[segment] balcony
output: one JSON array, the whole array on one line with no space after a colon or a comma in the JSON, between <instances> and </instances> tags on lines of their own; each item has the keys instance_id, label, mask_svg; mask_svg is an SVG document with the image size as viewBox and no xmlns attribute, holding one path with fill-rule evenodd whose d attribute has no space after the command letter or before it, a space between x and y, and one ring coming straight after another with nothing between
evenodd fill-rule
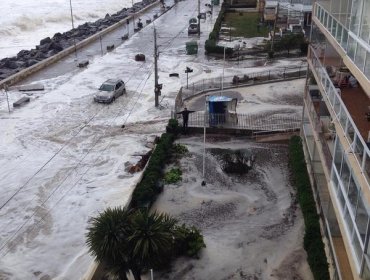
<instances>
[{"instance_id":1,"label":"balcony","mask_svg":"<svg viewBox=\"0 0 370 280\"><path fill-rule=\"evenodd\" d=\"M341 128L341 133L347 141L347 152L353 154L359 170L359 177L364 176L366 186L369 191L369 187L370 177L370 151L367 144L370 128L370 122L367 117L367 113L370 113L370 101L366 94L358 83L358 87L351 88L341 82L346 76L338 73L337 72L345 69L340 69L341 65L340 60L334 56L318 55L318 48L310 47L309 60L312 69L316 75L317 82L321 88L321 92L328 108L331 112L332 122L337 124L336 129Z\"/></svg>"}]
</instances>

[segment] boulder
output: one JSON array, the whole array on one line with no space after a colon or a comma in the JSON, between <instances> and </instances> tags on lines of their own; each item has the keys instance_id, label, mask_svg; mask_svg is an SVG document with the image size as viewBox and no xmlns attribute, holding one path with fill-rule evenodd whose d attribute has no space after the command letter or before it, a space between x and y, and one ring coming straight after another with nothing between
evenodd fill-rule
<instances>
[{"instance_id":1,"label":"boulder","mask_svg":"<svg viewBox=\"0 0 370 280\"><path fill-rule=\"evenodd\" d=\"M34 59L30 59L26 62L26 66L29 67L39 62L37 61L39 60Z\"/></svg>"},{"instance_id":2,"label":"boulder","mask_svg":"<svg viewBox=\"0 0 370 280\"><path fill-rule=\"evenodd\" d=\"M50 44L49 49L50 50L54 50L52 51L58 52L62 51L64 49L62 45L59 43L54 41Z\"/></svg>"},{"instance_id":3,"label":"boulder","mask_svg":"<svg viewBox=\"0 0 370 280\"><path fill-rule=\"evenodd\" d=\"M40 41L40 45L49 44L51 43L51 41L50 37L47 37L45 38Z\"/></svg>"}]
</instances>

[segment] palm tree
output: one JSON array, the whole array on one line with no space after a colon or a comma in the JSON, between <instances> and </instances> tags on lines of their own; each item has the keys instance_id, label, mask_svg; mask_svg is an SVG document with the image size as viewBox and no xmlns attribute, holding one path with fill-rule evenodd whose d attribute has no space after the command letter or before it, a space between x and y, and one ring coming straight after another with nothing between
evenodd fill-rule
<instances>
[{"instance_id":1,"label":"palm tree","mask_svg":"<svg viewBox=\"0 0 370 280\"><path fill-rule=\"evenodd\" d=\"M159 266L168 260L172 251L173 245L173 231L177 222L177 221L166 214L160 214L156 212L149 213L149 210L138 210L133 214L131 224L131 234L128 239L135 264L135 267L130 267L136 280L140 280L142 270Z\"/></svg>"},{"instance_id":2,"label":"palm tree","mask_svg":"<svg viewBox=\"0 0 370 280\"><path fill-rule=\"evenodd\" d=\"M122 280L127 280L127 275L130 265L129 266L130 261L127 241L130 233L130 219L131 211L123 207L118 207L107 209L97 217L92 219L88 228L87 238L86 242L89 248L89 250L98 262L105 264L110 272Z\"/></svg>"}]
</instances>

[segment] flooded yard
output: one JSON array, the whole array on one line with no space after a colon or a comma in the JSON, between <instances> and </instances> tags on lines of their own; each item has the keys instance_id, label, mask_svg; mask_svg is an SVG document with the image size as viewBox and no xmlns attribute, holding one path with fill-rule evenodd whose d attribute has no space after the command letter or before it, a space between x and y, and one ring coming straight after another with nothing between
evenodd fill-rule
<instances>
[{"instance_id":1,"label":"flooded yard","mask_svg":"<svg viewBox=\"0 0 370 280\"><path fill-rule=\"evenodd\" d=\"M171 214L181 222L198 227L202 232L207 246L202 252L199 259L178 259L169 271L155 272L155 279L223 279L296 279L309 280L313 279L306 260L306 254L303 248L303 237L304 229L303 218L295 196L295 191L290 184L287 162L287 144L260 144L245 138L233 138L229 136L207 136L205 174L206 185L202 187L203 147L203 136L182 137L177 142L189 148L189 153L172 163L182 170L182 182L166 186L153 207L159 211Z\"/></svg>"}]
</instances>

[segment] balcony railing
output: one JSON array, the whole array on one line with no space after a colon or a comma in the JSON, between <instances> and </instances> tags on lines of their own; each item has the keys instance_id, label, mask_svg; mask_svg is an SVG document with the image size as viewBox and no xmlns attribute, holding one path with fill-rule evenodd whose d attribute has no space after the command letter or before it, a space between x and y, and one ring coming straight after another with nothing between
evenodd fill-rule
<instances>
[{"instance_id":1,"label":"balcony railing","mask_svg":"<svg viewBox=\"0 0 370 280\"><path fill-rule=\"evenodd\" d=\"M337 120L345 135L349 145L349 152L355 155L355 157L360 168L365 177L368 187L370 187L369 183L370 177L370 151L367 145L363 139L356 125L348 111L338 92L330 78L325 68L321 63L314 49L311 46L310 51L310 59L314 68L314 70L318 77L318 81L324 90L324 96L335 115L335 119Z\"/></svg>"}]
</instances>

